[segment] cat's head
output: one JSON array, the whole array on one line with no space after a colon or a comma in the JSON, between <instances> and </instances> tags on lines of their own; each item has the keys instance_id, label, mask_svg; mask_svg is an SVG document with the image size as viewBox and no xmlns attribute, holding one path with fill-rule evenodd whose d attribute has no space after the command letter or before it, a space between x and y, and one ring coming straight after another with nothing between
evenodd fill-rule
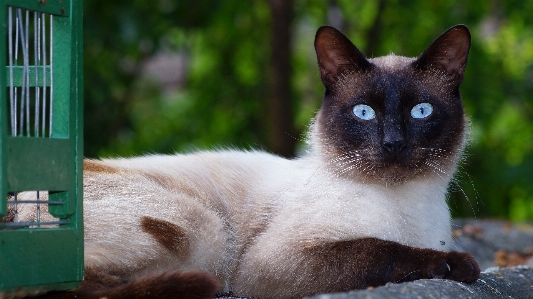
<instances>
[{"instance_id":1,"label":"cat's head","mask_svg":"<svg viewBox=\"0 0 533 299\"><path fill-rule=\"evenodd\" d=\"M467 26L459 25L451 28L442 34L417 59L391 55L368 59L339 31L331 27L321 27L316 34L315 45L321 78L326 90L321 109L317 116L311 136L313 145L334 173L343 176L355 176L391 184L397 184L416 177L434 175L451 177L464 147L466 136L466 122L459 91L459 87L462 82L470 46L470 34Z\"/></svg>"}]
</instances>

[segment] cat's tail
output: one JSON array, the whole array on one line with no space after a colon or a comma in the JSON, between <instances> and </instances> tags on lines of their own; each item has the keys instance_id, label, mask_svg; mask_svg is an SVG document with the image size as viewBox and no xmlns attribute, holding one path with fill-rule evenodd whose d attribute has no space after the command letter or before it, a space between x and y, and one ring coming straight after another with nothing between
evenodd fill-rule
<instances>
[{"instance_id":1,"label":"cat's tail","mask_svg":"<svg viewBox=\"0 0 533 299\"><path fill-rule=\"evenodd\" d=\"M56 292L51 292L38 297L40 299L68 299L72 298L81 299L92 299L96 298L119 299L164 298L203 299L213 298L221 289L220 281L214 276L206 272L198 271L175 271L145 276L131 281L120 281L118 277L86 270L85 277L80 288L72 291Z\"/></svg>"}]
</instances>

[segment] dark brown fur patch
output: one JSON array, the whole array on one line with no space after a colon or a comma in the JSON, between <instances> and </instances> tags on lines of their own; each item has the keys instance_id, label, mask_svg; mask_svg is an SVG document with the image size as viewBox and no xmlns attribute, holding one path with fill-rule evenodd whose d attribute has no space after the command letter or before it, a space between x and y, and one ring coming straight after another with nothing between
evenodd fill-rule
<instances>
[{"instance_id":1,"label":"dark brown fur patch","mask_svg":"<svg viewBox=\"0 0 533 299\"><path fill-rule=\"evenodd\" d=\"M458 252L443 252L430 249L424 249L407 246L394 242L371 238L365 238L356 240L328 243L307 247L303 249L306 261L317 279L325 281L316 285L327 285L332 281L336 281L334 285L329 285L327 289L316 289L314 293L341 291L345 291L383 285L389 282L402 282L420 279L441 278L470 283L474 282L478 279L480 271L478 264L470 254Z\"/></svg>"},{"instance_id":2,"label":"dark brown fur patch","mask_svg":"<svg viewBox=\"0 0 533 299\"><path fill-rule=\"evenodd\" d=\"M10 206L9 205L7 215L1 218L0 219L0 223L4 223L13 222L15 214L13 208Z\"/></svg>"},{"instance_id":3,"label":"dark brown fur patch","mask_svg":"<svg viewBox=\"0 0 533 299\"><path fill-rule=\"evenodd\" d=\"M119 171L116 168L106 165L99 161L93 160L86 160L88 159L84 160L84 171L86 172L90 172L111 173L116 173Z\"/></svg>"},{"instance_id":4,"label":"dark brown fur patch","mask_svg":"<svg viewBox=\"0 0 533 299\"><path fill-rule=\"evenodd\" d=\"M130 281L124 281L117 277L101 272L90 269L85 269L85 277L80 288L74 291L60 292L52 292L35 298L44 299L64 299L68 298L85 299L101 298L116 299L125 299L156 298L161 299L170 298L205 299L213 298L217 292L221 289L220 283L216 277L206 272L198 271L194 271L184 272L179 270L170 272L149 275Z\"/></svg>"},{"instance_id":5,"label":"dark brown fur patch","mask_svg":"<svg viewBox=\"0 0 533 299\"><path fill-rule=\"evenodd\" d=\"M181 227L167 221L154 218L146 216L141 218L141 224L143 231L144 231L152 235L158 243L171 252L181 255L187 255L189 250L189 239L187 238L185 230Z\"/></svg>"}]
</instances>

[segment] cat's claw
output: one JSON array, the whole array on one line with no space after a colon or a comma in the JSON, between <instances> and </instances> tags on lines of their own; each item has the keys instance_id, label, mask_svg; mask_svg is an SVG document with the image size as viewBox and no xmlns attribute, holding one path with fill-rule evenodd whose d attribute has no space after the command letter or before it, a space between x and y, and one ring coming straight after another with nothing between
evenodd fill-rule
<instances>
[{"instance_id":1,"label":"cat's claw","mask_svg":"<svg viewBox=\"0 0 533 299\"><path fill-rule=\"evenodd\" d=\"M462 252L457 252L449 252L446 256L446 265L449 266L449 269L445 275L444 278L462 282L471 283L475 282L479 277L480 273L480 269L477 262L471 254Z\"/></svg>"}]
</instances>

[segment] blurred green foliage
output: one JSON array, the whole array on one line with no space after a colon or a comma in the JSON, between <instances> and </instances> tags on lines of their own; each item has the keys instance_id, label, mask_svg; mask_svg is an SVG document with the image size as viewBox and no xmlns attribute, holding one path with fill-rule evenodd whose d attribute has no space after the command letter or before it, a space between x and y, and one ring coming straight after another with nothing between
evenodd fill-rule
<instances>
[{"instance_id":1,"label":"blurred green foliage","mask_svg":"<svg viewBox=\"0 0 533 299\"><path fill-rule=\"evenodd\" d=\"M155 152L166 153L223 147L254 148L268 148L265 109L268 81L270 24L277 19L269 13L268 1L208 0L186 1L167 0L145 1L110 1L94 0L85 2L85 151L87 156L128 156ZM417 56L443 31L455 24L464 23L470 27L473 39L466 75L462 88L464 103L472 124L472 140L455 182L451 187L450 205L454 216L499 217L521 220L533 219L533 1L476 0L472 1L445 0L431 1L414 0L404 1L294 0L292 80L296 129L303 134L309 121L319 107L323 90L318 73L313 45L314 32L320 25L331 24L339 28L369 57L385 55L391 52L407 56ZM144 65L159 53L177 53L185 58L184 81L170 91L146 75Z\"/></svg>"}]
</instances>

